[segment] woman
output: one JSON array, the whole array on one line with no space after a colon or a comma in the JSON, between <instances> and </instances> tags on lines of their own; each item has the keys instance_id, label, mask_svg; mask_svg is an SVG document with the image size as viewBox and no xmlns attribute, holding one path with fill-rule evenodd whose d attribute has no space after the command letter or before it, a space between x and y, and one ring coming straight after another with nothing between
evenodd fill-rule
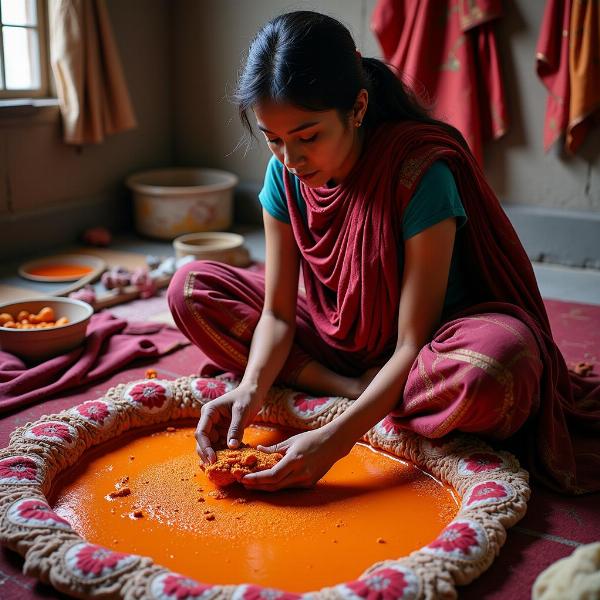
<instances>
[{"instance_id":1,"label":"woman","mask_svg":"<svg viewBox=\"0 0 600 600\"><path fill-rule=\"evenodd\" d=\"M266 243L265 275L210 262L193 263L178 271L169 288L169 304L179 327L219 368L242 376L238 388L203 406L196 436L200 460L214 462L213 444L223 440L234 449L261 407L268 390L275 381L320 395L344 396L356 400L345 413L318 430L301 433L265 451L283 452L286 456L271 470L244 477L247 488L268 490L313 485L371 427L393 410L399 425L435 439L458 429L506 440L525 426L536 474L552 487L580 493L597 485L597 443L583 472L565 426L566 414L576 412L568 371L553 341L531 265L516 235L458 131L429 117L394 74L380 61L361 57L347 29L335 19L313 12L300 11L282 15L267 23L254 38L236 91L241 118L250 133L252 112L272 154L261 193ZM300 269L306 291L298 291ZM599 430L597 417L589 426Z\"/></svg>"}]
</instances>

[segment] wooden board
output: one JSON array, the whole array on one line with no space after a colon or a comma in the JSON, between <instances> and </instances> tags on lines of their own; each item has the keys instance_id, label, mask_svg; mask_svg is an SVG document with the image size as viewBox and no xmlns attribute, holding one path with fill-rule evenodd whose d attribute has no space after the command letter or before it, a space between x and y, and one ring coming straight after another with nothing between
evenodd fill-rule
<instances>
[{"instance_id":1,"label":"wooden board","mask_svg":"<svg viewBox=\"0 0 600 600\"><path fill-rule=\"evenodd\" d=\"M104 260L109 268L120 266L130 270L147 266L146 255L138 253L114 250L109 248L81 247L77 247L70 250L73 253L79 253L98 257Z\"/></svg>"}]
</instances>

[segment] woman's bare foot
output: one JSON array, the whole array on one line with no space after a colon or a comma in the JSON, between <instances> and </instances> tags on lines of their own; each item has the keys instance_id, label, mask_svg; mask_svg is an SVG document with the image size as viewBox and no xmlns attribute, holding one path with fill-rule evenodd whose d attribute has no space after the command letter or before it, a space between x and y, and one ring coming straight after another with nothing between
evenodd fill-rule
<instances>
[{"instance_id":1,"label":"woman's bare foot","mask_svg":"<svg viewBox=\"0 0 600 600\"><path fill-rule=\"evenodd\" d=\"M345 397L353 400L359 397L379 371L381 367L373 367L364 372L360 377L356 378L348 377L340 375L334 372L315 361L308 362L298 375L295 385L313 394Z\"/></svg>"},{"instance_id":2,"label":"woman's bare foot","mask_svg":"<svg viewBox=\"0 0 600 600\"><path fill-rule=\"evenodd\" d=\"M377 366L371 368L366 371L356 380L358 383L358 390L359 392L356 397L360 396L365 390L378 373L382 367Z\"/></svg>"}]
</instances>

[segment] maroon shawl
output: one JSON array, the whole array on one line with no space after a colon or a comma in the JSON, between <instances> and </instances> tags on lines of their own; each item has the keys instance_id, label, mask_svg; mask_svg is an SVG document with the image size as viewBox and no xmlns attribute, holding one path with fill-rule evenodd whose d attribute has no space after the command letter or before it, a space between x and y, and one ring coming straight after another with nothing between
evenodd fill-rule
<instances>
[{"instance_id":1,"label":"maroon shawl","mask_svg":"<svg viewBox=\"0 0 600 600\"><path fill-rule=\"evenodd\" d=\"M395 345L403 261L397 249L402 247L402 220L403 212L422 176L435 160L444 160L453 173L469 220L462 235L466 248L468 277L477 294L477 304L467 312L480 312L483 303L494 303L493 309L518 316L528 325L537 339L544 368L539 409L529 425L530 467L540 479L556 489L577 493L600 489L600 386L570 374L561 353L553 340L548 319L531 264L519 239L472 154L439 127L414 123L400 123L383 125L367 139L362 155L345 180L337 187L312 189L302 183L302 193L307 205L307 225L294 199L288 175L284 172L288 207L293 230L303 258L303 271L307 297L316 329L331 347L349 351L365 350L365 363L389 355Z\"/></svg>"}]
</instances>

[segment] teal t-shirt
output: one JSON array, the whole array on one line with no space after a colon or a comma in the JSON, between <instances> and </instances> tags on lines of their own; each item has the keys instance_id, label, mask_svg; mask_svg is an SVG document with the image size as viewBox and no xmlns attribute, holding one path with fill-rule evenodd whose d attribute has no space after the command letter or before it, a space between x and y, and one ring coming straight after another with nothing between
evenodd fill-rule
<instances>
[{"instance_id":1,"label":"teal t-shirt","mask_svg":"<svg viewBox=\"0 0 600 600\"><path fill-rule=\"evenodd\" d=\"M402 230L404 241L449 217L456 217L458 230L466 223L467 219L453 175L446 163L442 161L435 161L423 176L404 212ZM273 155L267 166L263 188L259 194L259 200L266 211L277 220L290 224L283 178L283 165ZM468 294L460 244L455 242L450 268L448 285L444 305L445 312L449 312L466 301ZM301 193L300 180L293 174L291 178L296 203L306 220L306 203Z\"/></svg>"}]
</instances>

